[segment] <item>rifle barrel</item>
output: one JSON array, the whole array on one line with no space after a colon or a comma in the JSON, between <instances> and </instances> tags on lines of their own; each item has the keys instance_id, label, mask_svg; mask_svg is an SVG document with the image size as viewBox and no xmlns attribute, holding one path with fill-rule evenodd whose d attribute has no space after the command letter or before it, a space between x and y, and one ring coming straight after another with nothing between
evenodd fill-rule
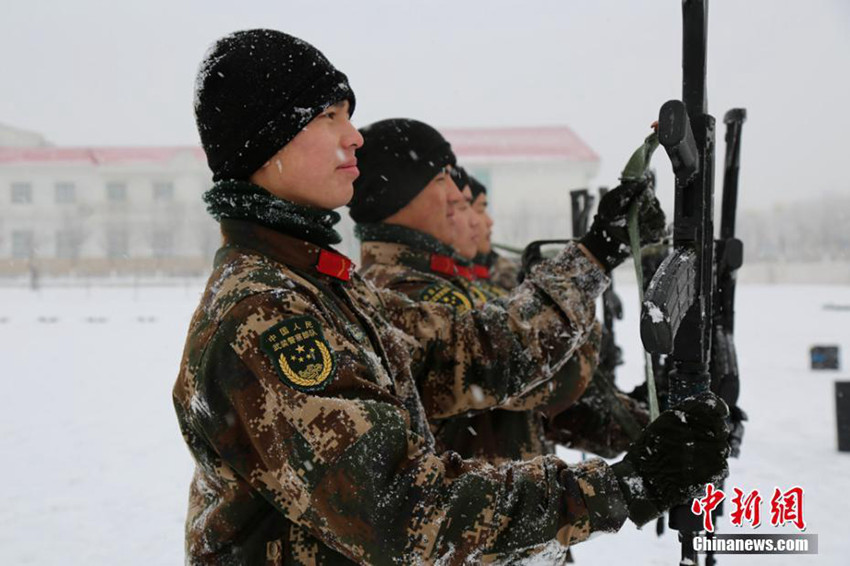
<instances>
[{"instance_id":1,"label":"rifle barrel","mask_svg":"<svg viewBox=\"0 0 850 566\"><path fill-rule=\"evenodd\" d=\"M713 274L714 118L707 114L706 90L707 0L684 0L682 5L683 15L683 101L691 126L698 154L698 171L684 184L677 183L675 197L674 249L681 254L692 249L696 255L694 293L695 301L679 327L673 349L674 372L670 384L670 402L674 405L683 399L708 389L710 382L708 366L710 354Z\"/></svg>"},{"instance_id":2,"label":"rifle barrel","mask_svg":"<svg viewBox=\"0 0 850 566\"><path fill-rule=\"evenodd\" d=\"M707 113L706 74L707 32L708 6L707 0L683 0L682 6L683 12L683 100L689 115L693 118Z\"/></svg>"},{"instance_id":3,"label":"rifle barrel","mask_svg":"<svg viewBox=\"0 0 850 566\"><path fill-rule=\"evenodd\" d=\"M740 154L742 127L746 119L746 110L742 108L736 108L728 111L724 117L724 122L727 127L725 139L726 145L721 219L720 238L724 240L734 238L736 209L738 190L738 181L740 165Z\"/></svg>"},{"instance_id":4,"label":"rifle barrel","mask_svg":"<svg viewBox=\"0 0 850 566\"><path fill-rule=\"evenodd\" d=\"M672 356L673 370L669 383L669 399L671 407L691 396L710 389L709 363L711 350L714 249L713 208L714 188L714 118L708 114L706 83L707 21L708 0L683 0L683 102L689 118L698 152L698 171L685 185L677 182L675 199L674 253L681 254L692 250L695 254L694 303L682 320L675 337ZM680 532L682 559L680 564L695 564L697 558L691 543L694 534L702 528L698 517L686 506L678 506L670 511L670 527Z\"/></svg>"}]
</instances>

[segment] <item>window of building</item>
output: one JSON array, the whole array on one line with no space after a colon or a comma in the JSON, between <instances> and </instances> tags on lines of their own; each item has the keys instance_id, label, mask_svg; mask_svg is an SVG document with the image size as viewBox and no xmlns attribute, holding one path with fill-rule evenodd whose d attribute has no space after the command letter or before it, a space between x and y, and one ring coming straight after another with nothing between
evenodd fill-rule
<instances>
[{"instance_id":1,"label":"window of building","mask_svg":"<svg viewBox=\"0 0 850 566\"><path fill-rule=\"evenodd\" d=\"M155 202L171 202L174 198L174 186L172 182L166 181L158 181L153 183L153 198Z\"/></svg>"},{"instance_id":2,"label":"window of building","mask_svg":"<svg viewBox=\"0 0 850 566\"><path fill-rule=\"evenodd\" d=\"M73 204L75 201L75 186L73 183L65 182L60 182L55 184L55 202L58 204Z\"/></svg>"},{"instance_id":3,"label":"window of building","mask_svg":"<svg viewBox=\"0 0 850 566\"><path fill-rule=\"evenodd\" d=\"M11 202L14 204L32 204L32 187L31 183L17 182L11 184Z\"/></svg>"},{"instance_id":4,"label":"window of building","mask_svg":"<svg viewBox=\"0 0 850 566\"><path fill-rule=\"evenodd\" d=\"M33 232L29 230L17 230L12 232L11 245L12 243L12 257L15 259L27 259L32 257L34 250L34 241Z\"/></svg>"},{"instance_id":5,"label":"window of building","mask_svg":"<svg viewBox=\"0 0 850 566\"><path fill-rule=\"evenodd\" d=\"M154 257L161 258L171 257L173 255L174 241L173 233L170 231L161 230L163 231L155 231L152 236L152 249Z\"/></svg>"},{"instance_id":6,"label":"window of building","mask_svg":"<svg viewBox=\"0 0 850 566\"><path fill-rule=\"evenodd\" d=\"M125 183L121 182L109 182L106 186L107 200L111 203L122 203L127 201L127 187Z\"/></svg>"},{"instance_id":7,"label":"window of building","mask_svg":"<svg viewBox=\"0 0 850 566\"><path fill-rule=\"evenodd\" d=\"M75 233L70 230L60 230L56 232L56 257L60 259L76 259L79 254L79 243Z\"/></svg>"},{"instance_id":8,"label":"window of building","mask_svg":"<svg viewBox=\"0 0 850 566\"><path fill-rule=\"evenodd\" d=\"M128 257L129 253L129 233L124 229L113 229L107 231L106 246L106 254L109 259L120 259Z\"/></svg>"}]
</instances>

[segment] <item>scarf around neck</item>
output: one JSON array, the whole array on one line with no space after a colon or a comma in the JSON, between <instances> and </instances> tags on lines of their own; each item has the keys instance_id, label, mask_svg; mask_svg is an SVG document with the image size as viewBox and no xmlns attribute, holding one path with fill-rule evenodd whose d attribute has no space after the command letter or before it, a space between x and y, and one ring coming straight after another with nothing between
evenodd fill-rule
<instances>
[{"instance_id":1,"label":"scarf around neck","mask_svg":"<svg viewBox=\"0 0 850 566\"><path fill-rule=\"evenodd\" d=\"M341 237L333 227L340 219L340 215L334 211L298 204L276 197L261 187L247 181L235 180L224 180L218 182L202 196L209 213L218 221L229 219L252 221L267 227L320 246L325 246L341 243Z\"/></svg>"}]
</instances>

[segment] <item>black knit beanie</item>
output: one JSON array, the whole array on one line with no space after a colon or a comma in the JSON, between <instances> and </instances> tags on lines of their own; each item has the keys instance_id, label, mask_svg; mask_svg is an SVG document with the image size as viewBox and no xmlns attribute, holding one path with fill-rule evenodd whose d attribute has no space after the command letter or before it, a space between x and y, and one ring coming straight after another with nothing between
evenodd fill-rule
<instances>
[{"instance_id":1,"label":"black knit beanie","mask_svg":"<svg viewBox=\"0 0 850 566\"><path fill-rule=\"evenodd\" d=\"M437 130L419 121L408 119L389 119L377 122L360 130L364 138L363 147L357 151L358 167L361 175L354 181L354 195L349 205L351 218L361 224L380 222L401 209L417 196L446 165L455 165L456 159L449 144Z\"/></svg>"},{"instance_id":2,"label":"black knit beanie","mask_svg":"<svg viewBox=\"0 0 850 566\"><path fill-rule=\"evenodd\" d=\"M216 41L204 56L196 79L194 104L197 127L214 181L225 179L247 179L327 107L343 100L350 101L349 111L353 113L355 98L345 75L334 68L321 52L307 42L278 31L262 29L234 32Z\"/></svg>"},{"instance_id":3,"label":"black knit beanie","mask_svg":"<svg viewBox=\"0 0 850 566\"><path fill-rule=\"evenodd\" d=\"M451 174L451 178L455 183L459 190L463 190L469 183L469 177L465 169L461 166L457 165L452 169Z\"/></svg>"},{"instance_id":4,"label":"black knit beanie","mask_svg":"<svg viewBox=\"0 0 850 566\"><path fill-rule=\"evenodd\" d=\"M487 194L487 189L485 185L484 185L474 177L468 174L469 185L472 193L473 200L477 199L480 194Z\"/></svg>"}]
</instances>

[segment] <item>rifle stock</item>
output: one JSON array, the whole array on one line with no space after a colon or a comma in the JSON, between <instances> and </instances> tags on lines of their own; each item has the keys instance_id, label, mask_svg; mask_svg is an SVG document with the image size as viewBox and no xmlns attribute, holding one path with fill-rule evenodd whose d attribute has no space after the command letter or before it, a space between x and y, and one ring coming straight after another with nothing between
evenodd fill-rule
<instances>
[{"instance_id":1,"label":"rifle stock","mask_svg":"<svg viewBox=\"0 0 850 566\"><path fill-rule=\"evenodd\" d=\"M659 142L665 149L672 164L677 183L677 185L685 186L699 171L698 150L685 105L680 100L670 100L663 105L659 113L658 130Z\"/></svg>"}]
</instances>

